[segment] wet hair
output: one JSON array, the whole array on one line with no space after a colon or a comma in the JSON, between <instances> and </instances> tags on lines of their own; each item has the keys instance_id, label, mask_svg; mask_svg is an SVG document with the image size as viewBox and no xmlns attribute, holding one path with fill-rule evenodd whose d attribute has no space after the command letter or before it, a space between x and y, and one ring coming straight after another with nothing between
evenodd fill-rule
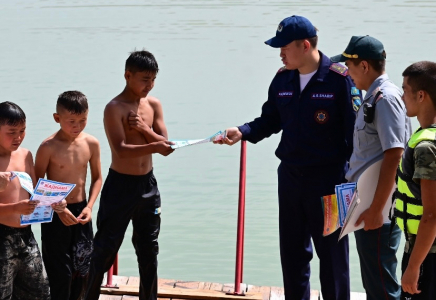
<instances>
[{"instance_id":1,"label":"wet hair","mask_svg":"<svg viewBox=\"0 0 436 300\"><path fill-rule=\"evenodd\" d=\"M382 54L385 59L369 59L353 58L349 59L356 67L360 62L364 61L368 62L368 63L376 72L381 73L385 71L386 61L386 53L384 50Z\"/></svg>"},{"instance_id":2,"label":"wet hair","mask_svg":"<svg viewBox=\"0 0 436 300\"><path fill-rule=\"evenodd\" d=\"M77 114L78 115L84 113L88 110L88 104L87 99L85 95L79 91L66 91L59 95L58 100L57 98L56 112L57 110L58 114L60 109L64 109L73 114Z\"/></svg>"},{"instance_id":3,"label":"wet hair","mask_svg":"<svg viewBox=\"0 0 436 300\"><path fill-rule=\"evenodd\" d=\"M0 103L0 126L7 125L11 126L15 126L20 125L26 122L26 116L24 112L17 104L7 101L5 102Z\"/></svg>"},{"instance_id":4,"label":"wet hair","mask_svg":"<svg viewBox=\"0 0 436 300\"><path fill-rule=\"evenodd\" d=\"M137 72L141 72L145 71L150 72L157 74L159 70L157 62L153 54L145 50L137 51L132 52L126 61L125 67L125 71L129 71L133 73Z\"/></svg>"},{"instance_id":5,"label":"wet hair","mask_svg":"<svg viewBox=\"0 0 436 300\"><path fill-rule=\"evenodd\" d=\"M407 78L407 84L411 86L413 92L415 93L421 90L426 92L430 97L435 108L436 108L436 63L429 61L421 61L413 64L408 67L403 71L402 76Z\"/></svg>"}]
</instances>

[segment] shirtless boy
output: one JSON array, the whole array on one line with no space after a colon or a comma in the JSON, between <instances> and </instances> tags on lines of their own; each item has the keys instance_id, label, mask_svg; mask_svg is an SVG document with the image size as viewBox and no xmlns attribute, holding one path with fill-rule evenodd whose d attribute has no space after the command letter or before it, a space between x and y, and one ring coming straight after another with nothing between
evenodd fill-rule
<instances>
[{"instance_id":1,"label":"shirtless boy","mask_svg":"<svg viewBox=\"0 0 436 300\"><path fill-rule=\"evenodd\" d=\"M132 53L126 61L125 74L126 86L123 91L106 105L104 112L104 126L111 150L112 160L108 175L105 181L101 195L97 222L98 230L94 239L94 251L92 257L86 300L98 300L104 272L108 271L114 260L123 240L128 225L131 219L133 223L133 233L132 242L135 248L138 259L140 278L139 300L157 299L157 268L158 238L160 227L160 211L161 201L156 180L153 174L152 153L158 153L165 156L173 152L171 142L167 141L167 131L164 121L162 107L159 100L148 95L153 86L158 70L158 65L153 55L146 51L137 51Z\"/></svg>"},{"instance_id":2,"label":"shirtless boy","mask_svg":"<svg viewBox=\"0 0 436 300\"><path fill-rule=\"evenodd\" d=\"M20 147L25 135L26 123L26 116L19 106L10 102L1 102L0 107L0 170L3 184L0 193L0 299L35 300L45 300L50 299L48 283L38 246L35 240L30 226L20 226L20 214L26 215L33 212L38 201L29 201L29 193L21 187L18 178L10 180L12 171L25 172L35 181L33 158L29 150ZM10 182L5 183L6 177Z\"/></svg>"},{"instance_id":3,"label":"shirtless boy","mask_svg":"<svg viewBox=\"0 0 436 300\"><path fill-rule=\"evenodd\" d=\"M100 191L102 183L100 160L100 147L97 139L83 131L87 123L88 105L85 95L78 91L68 91L63 93L58 97L56 111L53 115L56 122L60 124L60 130L43 141L37 152L35 162L35 170L36 178L45 178L56 181L77 184L67 198L67 207L61 212L54 214L52 222L41 224L42 254L49 281L52 298L58 300L77 300L83 298L91 258L93 233L91 218L92 208ZM91 172L91 181L88 201L86 201L86 193L85 189L88 164Z\"/></svg>"}]
</instances>

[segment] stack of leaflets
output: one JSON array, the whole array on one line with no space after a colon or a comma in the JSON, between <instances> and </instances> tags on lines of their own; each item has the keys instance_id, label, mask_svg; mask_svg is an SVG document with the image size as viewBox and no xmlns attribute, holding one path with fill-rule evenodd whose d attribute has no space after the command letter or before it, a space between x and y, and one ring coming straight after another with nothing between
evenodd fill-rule
<instances>
[{"instance_id":1,"label":"stack of leaflets","mask_svg":"<svg viewBox=\"0 0 436 300\"><path fill-rule=\"evenodd\" d=\"M326 236L336 231L338 228L343 226L345 221L346 216L356 190L356 183L344 183L346 184L336 185L335 190L335 194L331 195L324 196L321 198L324 214L324 226L323 235Z\"/></svg>"}]
</instances>

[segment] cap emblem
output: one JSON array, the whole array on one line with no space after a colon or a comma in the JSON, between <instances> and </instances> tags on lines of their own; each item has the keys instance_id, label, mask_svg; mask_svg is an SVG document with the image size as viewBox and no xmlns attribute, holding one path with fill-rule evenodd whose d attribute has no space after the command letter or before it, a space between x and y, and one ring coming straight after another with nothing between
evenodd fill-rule
<instances>
[{"instance_id":1,"label":"cap emblem","mask_svg":"<svg viewBox=\"0 0 436 300\"><path fill-rule=\"evenodd\" d=\"M278 32L282 32L283 28L283 25L279 24L277 30Z\"/></svg>"},{"instance_id":2,"label":"cap emblem","mask_svg":"<svg viewBox=\"0 0 436 300\"><path fill-rule=\"evenodd\" d=\"M344 52L342 55L345 57L350 58L358 58L358 55L356 54L350 55L352 54L348 54Z\"/></svg>"}]
</instances>

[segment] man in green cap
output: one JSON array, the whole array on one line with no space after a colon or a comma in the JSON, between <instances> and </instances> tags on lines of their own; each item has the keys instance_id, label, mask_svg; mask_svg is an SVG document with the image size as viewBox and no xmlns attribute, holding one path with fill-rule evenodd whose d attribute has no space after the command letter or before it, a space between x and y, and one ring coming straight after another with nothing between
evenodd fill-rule
<instances>
[{"instance_id":1,"label":"man in green cap","mask_svg":"<svg viewBox=\"0 0 436 300\"><path fill-rule=\"evenodd\" d=\"M396 277L397 260L396 255L401 236L401 230L395 225L390 234L390 223L384 223L382 212L385 205L389 199L395 183L396 171L405 146L411 134L411 128L410 121L406 114L405 106L401 98L402 94L400 89L394 85L385 72L386 53L383 44L378 40L369 36L353 36L343 53L332 58L332 61L344 62L348 68L348 72L358 89L367 91L362 104L358 111L354 127L353 152L350 161L350 168L346 175L346 179L350 182L356 182L360 176L366 169L377 161L382 160L379 178L372 203L368 209L361 214L357 221L356 226L363 222L365 228L355 231L355 238L360 261L362 281L367 294L367 300L394 299L400 299L401 289Z\"/></svg>"}]
</instances>

